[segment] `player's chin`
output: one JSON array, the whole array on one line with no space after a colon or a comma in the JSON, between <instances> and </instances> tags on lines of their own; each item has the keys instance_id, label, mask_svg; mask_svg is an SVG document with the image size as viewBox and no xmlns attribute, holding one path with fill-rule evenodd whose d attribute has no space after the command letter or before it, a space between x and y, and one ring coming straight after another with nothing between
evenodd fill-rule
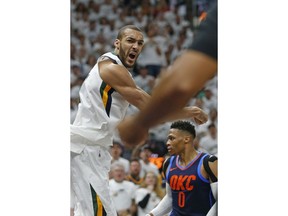
<instances>
[{"instance_id":1,"label":"player's chin","mask_svg":"<svg viewBox=\"0 0 288 216\"><path fill-rule=\"evenodd\" d=\"M127 64L125 66L129 68L135 67L134 66L137 58L131 59L132 58L128 58L125 63Z\"/></svg>"},{"instance_id":2,"label":"player's chin","mask_svg":"<svg viewBox=\"0 0 288 216\"><path fill-rule=\"evenodd\" d=\"M171 155L174 155L175 153L172 149L168 149L168 153Z\"/></svg>"},{"instance_id":3,"label":"player's chin","mask_svg":"<svg viewBox=\"0 0 288 216\"><path fill-rule=\"evenodd\" d=\"M128 68L133 68L135 64L135 62L131 63L126 63L125 67L126 66Z\"/></svg>"}]
</instances>

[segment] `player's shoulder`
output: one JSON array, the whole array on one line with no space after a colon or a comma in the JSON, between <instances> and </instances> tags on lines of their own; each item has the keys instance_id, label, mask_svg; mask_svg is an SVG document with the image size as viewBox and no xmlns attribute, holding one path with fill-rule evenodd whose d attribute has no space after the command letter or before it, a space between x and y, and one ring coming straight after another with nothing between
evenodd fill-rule
<instances>
[{"instance_id":1,"label":"player's shoulder","mask_svg":"<svg viewBox=\"0 0 288 216\"><path fill-rule=\"evenodd\" d=\"M218 157L215 155L207 153L202 153L203 155L203 162L202 162L204 166L206 166L212 163L213 165L213 163L217 163L218 161Z\"/></svg>"},{"instance_id":2,"label":"player's shoulder","mask_svg":"<svg viewBox=\"0 0 288 216\"><path fill-rule=\"evenodd\" d=\"M125 74L128 73L127 69L122 65L116 63L111 59L106 59L100 62L99 63L99 67L101 75L103 76L104 74L110 78L116 78Z\"/></svg>"},{"instance_id":3,"label":"player's shoulder","mask_svg":"<svg viewBox=\"0 0 288 216\"><path fill-rule=\"evenodd\" d=\"M207 154L204 154L203 164L204 163L207 161L208 162L213 162L219 159L218 158L216 155L206 153Z\"/></svg>"},{"instance_id":4,"label":"player's shoulder","mask_svg":"<svg viewBox=\"0 0 288 216\"><path fill-rule=\"evenodd\" d=\"M205 170L208 174L210 179L211 179L212 182L217 182L218 180L218 179L214 172L215 172L215 169L217 170L217 167L218 157L215 155L209 154L205 154L204 157L203 161L203 165ZM216 174L217 172L216 170Z\"/></svg>"},{"instance_id":5,"label":"player's shoulder","mask_svg":"<svg viewBox=\"0 0 288 216\"><path fill-rule=\"evenodd\" d=\"M164 161L162 166L165 167L163 166L168 166L170 162L172 156L170 156L166 157L166 159Z\"/></svg>"},{"instance_id":6,"label":"player's shoulder","mask_svg":"<svg viewBox=\"0 0 288 216\"><path fill-rule=\"evenodd\" d=\"M162 173L165 174L169 165L173 160L175 156L168 156L164 161L162 167Z\"/></svg>"},{"instance_id":7,"label":"player's shoulder","mask_svg":"<svg viewBox=\"0 0 288 216\"><path fill-rule=\"evenodd\" d=\"M102 70L104 69L111 70L120 66L121 68L121 66L123 67L122 65L116 64L118 63L114 60L110 58L105 58L99 61L98 62L98 63Z\"/></svg>"}]
</instances>

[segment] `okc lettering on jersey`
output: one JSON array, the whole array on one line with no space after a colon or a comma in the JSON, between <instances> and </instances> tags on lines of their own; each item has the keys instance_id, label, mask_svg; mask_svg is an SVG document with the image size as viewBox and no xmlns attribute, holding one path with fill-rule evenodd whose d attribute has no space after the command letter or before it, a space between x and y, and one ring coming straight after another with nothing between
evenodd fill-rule
<instances>
[{"instance_id":1,"label":"okc lettering on jersey","mask_svg":"<svg viewBox=\"0 0 288 216\"><path fill-rule=\"evenodd\" d=\"M170 186L172 190L186 190L190 191L193 190L194 186L193 185L193 181L197 180L195 175L172 175L170 179Z\"/></svg>"}]
</instances>

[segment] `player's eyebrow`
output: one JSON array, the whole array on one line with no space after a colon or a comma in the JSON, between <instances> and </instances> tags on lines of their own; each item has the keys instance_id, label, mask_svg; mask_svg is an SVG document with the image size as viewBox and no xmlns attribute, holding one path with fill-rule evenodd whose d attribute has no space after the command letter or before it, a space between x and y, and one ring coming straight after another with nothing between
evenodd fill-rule
<instances>
[{"instance_id":1,"label":"player's eyebrow","mask_svg":"<svg viewBox=\"0 0 288 216\"><path fill-rule=\"evenodd\" d=\"M132 40L137 41L143 43L144 43L144 40L143 39L139 40L137 40L133 37L128 36L127 39L128 40Z\"/></svg>"}]
</instances>

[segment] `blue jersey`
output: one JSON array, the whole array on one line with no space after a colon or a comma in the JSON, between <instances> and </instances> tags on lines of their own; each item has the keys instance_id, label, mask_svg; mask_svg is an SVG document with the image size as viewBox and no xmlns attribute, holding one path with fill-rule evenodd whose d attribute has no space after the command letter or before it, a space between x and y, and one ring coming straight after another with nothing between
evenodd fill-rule
<instances>
[{"instance_id":1,"label":"blue jersey","mask_svg":"<svg viewBox=\"0 0 288 216\"><path fill-rule=\"evenodd\" d=\"M169 216L205 216L215 202L215 200L211 191L209 179L204 178L201 174L200 170L204 157L208 154L199 152L197 156L185 167L181 166L179 163L179 156L172 156L166 174L166 180L169 184L171 188L172 194L172 203L173 209Z\"/></svg>"}]
</instances>

